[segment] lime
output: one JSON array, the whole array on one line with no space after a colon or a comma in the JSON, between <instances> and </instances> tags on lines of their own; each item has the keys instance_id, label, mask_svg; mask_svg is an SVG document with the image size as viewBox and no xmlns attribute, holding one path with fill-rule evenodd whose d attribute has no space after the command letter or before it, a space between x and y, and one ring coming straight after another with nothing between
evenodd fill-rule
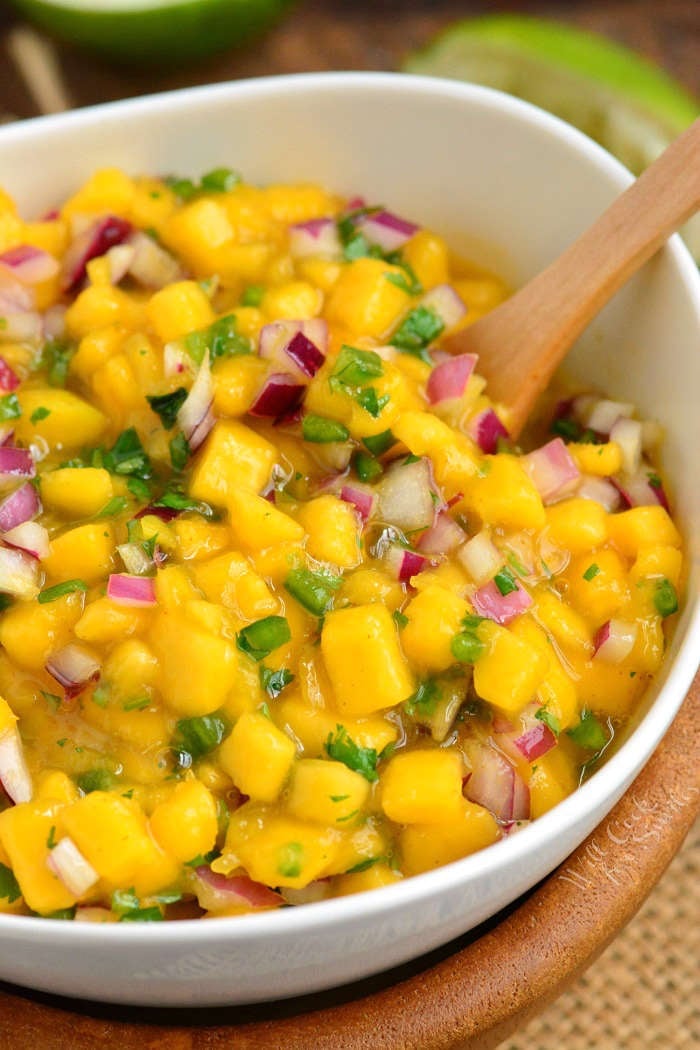
<instances>
[{"instance_id":1,"label":"lime","mask_svg":"<svg viewBox=\"0 0 700 1050\"><path fill-rule=\"evenodd\" d=\"M292 4L293 0L14 0L17 7L37 25L60 38L129 63L154 62L169 64L193 60L233 45L243 44L264 30Z\"/></svg>"}]
</instances>

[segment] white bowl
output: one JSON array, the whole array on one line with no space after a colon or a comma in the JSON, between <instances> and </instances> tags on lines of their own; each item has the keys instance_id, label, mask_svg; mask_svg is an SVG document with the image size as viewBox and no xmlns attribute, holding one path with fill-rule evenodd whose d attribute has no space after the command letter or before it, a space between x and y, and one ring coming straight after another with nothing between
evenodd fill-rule
<instances>
[{"instance_id":1,"label":"white bowl","mask_svg":"<svg viewBox=\"0 0 700 1050\"><path fill-rule=\"evenodd\" d=\"M697 667L700 638L698 595L700 527L699 413L696 405L700 384L700 279L688 254L677 236L613 301L587 331L568 362L568 373L638 405L643 415L659 418L667 429L665 464L690 553L690 576L684 607L665 663L626 742L592 778L571 797L517 835L459 862L371 893L247 917L159 924L93 925L0 915L0 979L66 995L133 1004L203 1005L244 1003L313 992L366 976L415 957L467 931L518 897L563 861L613 806L656 746L681 703ZM445 234L455 249L518 285L549 263L632 179L622 166L580 133L539 110L494 91L451 82L391 75L350 73L295 76L234 83L104 106L0 129L0 178L27 215L38 215L73 191L93 169L113 163L133 172L196 174L223 163L239 168L250 182L314 179L339 192L381 202Z\"/></svg>"}]
</instances>

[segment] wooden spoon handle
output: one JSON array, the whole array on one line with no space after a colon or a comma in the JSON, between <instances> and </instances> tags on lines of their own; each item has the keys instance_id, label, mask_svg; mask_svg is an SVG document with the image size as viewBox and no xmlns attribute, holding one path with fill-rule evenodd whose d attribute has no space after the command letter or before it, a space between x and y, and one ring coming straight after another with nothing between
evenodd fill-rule
<instances>
[{"instance_id":1,"label":"wooden spoon handle","mask_svg":"<svg viewBox=\"0 0 700 1050\"><path fill-rule=\"evenodd\" d=\"M555 261L497 309L445 341L450 351L479 353L479 371L488 380L490 397L510 409L510 430L516 437L556 368L584 328L616 292L700 206L700 122L699 118Z\"/></svg>"}]
</instances>

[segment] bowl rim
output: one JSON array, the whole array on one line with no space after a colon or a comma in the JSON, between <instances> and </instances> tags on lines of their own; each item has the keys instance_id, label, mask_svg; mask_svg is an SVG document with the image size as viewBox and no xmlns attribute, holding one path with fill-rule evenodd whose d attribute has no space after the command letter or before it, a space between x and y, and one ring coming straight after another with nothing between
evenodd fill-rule
<instances>
[{"instance_id":1,"label":"bowl rim","mask_svg":"<svg viewBox=\"0 0 700 1050\"><path fill-rule=\"evenodd\" d=\"M561 803L517 833L462 859L384 887L306 905L212 920L190 919L158 924L116 924L61 922L41 917L0 914L0 932L25 935L25 940L48 935L54 944L68 947L76 941L157 946L192 945L203 938L210 944L225 942L230 946L253 937L261 942L292 933L302 935L349 922L360 915L365 921L380 913L384 917L478 880L496 879L501 871L514 865L526 854L533 853L601 804L609 810L650 756L682 704L700 662L700 599L689 597L673 636L668 657L657 676L657 695L633 731L598 771ZM88 127L97 120L189 110L231 99L262 98L283 94L335 89L443 98L477 104L511 115L564 143L607 178L617 192L622 192L634 179L628 170L602 147L569 124L531 104L491 88L439 78L399 73L350 71L276 75L182 89L96 105L56 115L43 116L0 127L0 150L49 130L55 133ZM700 331L700 275L680 237L676 233L662 250L670 256L696 312ZM607 784L611 774L617 787L612 793Z\"/></svg>"}]
</instances>

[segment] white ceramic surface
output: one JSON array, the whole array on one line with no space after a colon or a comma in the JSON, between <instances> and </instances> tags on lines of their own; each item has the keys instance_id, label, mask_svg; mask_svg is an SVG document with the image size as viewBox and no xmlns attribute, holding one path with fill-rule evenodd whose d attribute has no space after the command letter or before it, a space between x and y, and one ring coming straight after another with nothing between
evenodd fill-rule
<instances>
[{"instance_id":1,"label":"white ceramic surface","mask_svg":"<svg viewBox=\"0 0 700 1050\"><path fill-rule=\"evenodd\" d=\"M461 862L371 893L263 915L201 922L106 926L0 916L0 979L68 995L135 1004L201 1005L248 1002L312 992L378 972L441 945L487 918L534 885L567 856L621 796L672 720L692 679L700 649L698 579L700 572L700 426L696 402L700 386L700 279L680 240L676 237L593 323L570 358L569 372L637 405L668 427L665 462L690 551L691 567L688 595L668 656L635 731L598 774L560 806L515 836ZM455 249L519 284L547 264L630 182L630 176L617 162L578 132L536 109L493 91L450 82L379 74L324 74L242 82L105 106L0 129L0 181L18 200L26 216L35 216L65 197L96 167L114 163L132 172L195 174L221 164L235 166L252 182L315 179L339 192L378 201L445 234Z\"/></svg>"}]
</instances>

